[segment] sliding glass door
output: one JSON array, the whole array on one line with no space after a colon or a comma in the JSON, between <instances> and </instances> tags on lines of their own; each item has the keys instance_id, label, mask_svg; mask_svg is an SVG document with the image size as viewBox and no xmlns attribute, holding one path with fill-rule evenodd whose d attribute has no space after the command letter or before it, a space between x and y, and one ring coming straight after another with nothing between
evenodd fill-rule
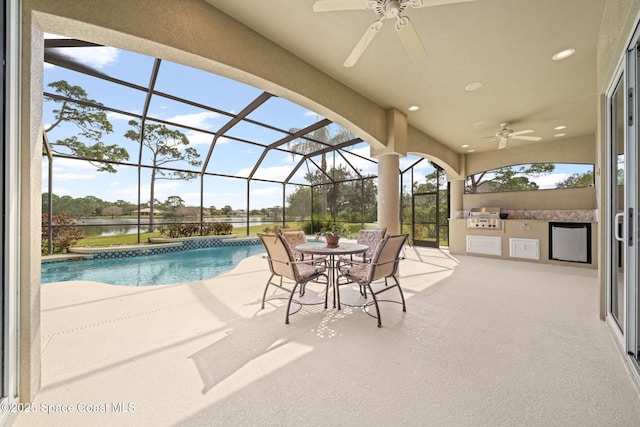
<instances>
[{"instance_id":1,"label":"sliding glass door","mask_svg":"<svg viewBox=\"0 0 640 427\"><path fill-rule=\"evenodd\" d=\"M625 260L624 224L625 164L625 115L624 111L625 93L625 84L621 75L615 86L611 99L609 109L610 124L609 137L609 168L610 196L609 217L613 219L609 237L610 256L609 275L610 286L609 311L620 329L624 334L625 326L625 286L624 282Z\"/></svg>"},{"instance_id":2,"label":"sliding glass door","mask_svg":"<svg viewBox=\"0 0 640 427\"><path fill-rule=\"evenodd\" d=\"M638 333L640 317L638 311L639 303L638 274L639 256L638 245L638 213L639 201L638 168L640 164L638 156L638 143L640 139L640 113L640 99L638 95L640 87L640 32L636 30L631 46L627 53L626 64L627 101L625 121L626 127L624 154L624 209L621 216L623 220L623 229L624 265L626 323L625 338L627 352L638 360L639 356L640 338Z\"/></svg>"},{"instance_id":3,"label":"sliding glass door","mask_svg":"<svg viewBox=\"0 0 640 427\"><path fill-rule=\"evenodd\" d=\"M605 181L607 185L607 313L615 322L621 334L625 352L637 361L639 357L640 338L638 333L640 329L638 277L639 254L638 247L638 211L639 201L638 168L640 164L638 157L638 141L640 141L640 105L638 94L640 86L639 58L640 54L640 36L636 32L621 68L607 95L607 163Z\"/></svg>"},{"instance_id":4,"label":"sliding glass door","mask_svg":"<svg viewBox=\"0 0 640 427\"><path fill-rule=\"evenodd\" d=\"M18 258L19 254L18 235L18 196L18 158L19 140L18 136L19 92L19 0L3 0L1 14L2 24L2 53L3 57L2 78L0 82L0 107L1 111L0 134L2 141L0 148L0 175L2 181L0 203L2 214L0 221L0 233L2 240L0 247L1 284L0 291L0 332L2 336L0 347L2 354L0 361L0 404L14 401L17 397L18 335L17 317L18 299ZM0 411L0 425L11 412Z\"/></svg>"}]
</instances>

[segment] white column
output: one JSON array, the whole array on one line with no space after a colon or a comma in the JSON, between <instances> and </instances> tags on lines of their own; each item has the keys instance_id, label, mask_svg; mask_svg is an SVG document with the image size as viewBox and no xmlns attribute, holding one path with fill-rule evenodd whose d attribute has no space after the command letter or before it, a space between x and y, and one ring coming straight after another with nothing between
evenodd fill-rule
<instances>
[{"instance_id":1,"label":"white column","mask_svg":"<svg viewBox=\"0 0 640 427\"><path fill-rule=\"evenodd\" d=\"M400 234L400 213L399 209L400 193L399 158L407 155L408 127L406 115L395 109L388 109L386 113L386 145L382 148L371 148L371 155L378 160L378 226L387 227L387 234Z\"/></svg>"},{"instance_id":2,"label":"white column","mask_svg":"<svg viewBox=\"0 0 640 427\"><path fill-rule=\"evenodd\" d=\"M464 216L460 216L464 210L463 198L464 190L464 186L465 180L457 178L455 179L448 179L450 184L450 219L462 218ZM460 215L456 214L460 213Z\"/></svg>"},{"instance_id":3,"label":"white column","mask_svg":"<svg viewBox=\"0 0 640 427\"><path fill-rule=\"evenodd\" d=\"M399 205L400 195L399 172L399 162L400 156L396 154L386 154L378 158L378 202L377 215L378 225L382 227L387 227L387 234L400 234L400 218Z\"/></svg>"}]
</instances>

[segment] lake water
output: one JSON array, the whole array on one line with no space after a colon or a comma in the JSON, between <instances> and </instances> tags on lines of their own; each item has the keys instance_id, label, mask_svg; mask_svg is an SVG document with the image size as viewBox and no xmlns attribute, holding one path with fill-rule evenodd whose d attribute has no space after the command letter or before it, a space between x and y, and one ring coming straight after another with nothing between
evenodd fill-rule
<instances>
[{"instance_id":1,"label":"lake water","mask_svg":"<svg viewBox=\"0 0 640 427\"><path fill-rule=\"evenodd\" d=\"M78 225L87 237L94 236L108 236L128 234L136 234L138 231L138 223L137 218L89 218L84 220ZM231 217L229 218L207 218L204 222L229 222L233 224L235 228L246 228L246 218ZM270 224L279 223L259 217L250 217L250 225L265 225L265 227ZM160 221L165 224L176 222L183 222L183 219L177 219L173 220L155 218L154 223L156 229L161 225ZM141 232L148 232L148 218L141 218ZM185 220L188 222L197 222L197 220Z\"/></svg>"}]
</instances>

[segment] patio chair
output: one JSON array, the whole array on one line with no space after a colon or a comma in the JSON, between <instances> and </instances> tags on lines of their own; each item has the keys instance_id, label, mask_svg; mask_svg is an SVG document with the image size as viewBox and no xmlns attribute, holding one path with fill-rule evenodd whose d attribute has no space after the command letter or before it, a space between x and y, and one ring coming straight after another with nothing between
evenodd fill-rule
<instances>
[{"instance_id":1,"label":"patio chair","mask_svg":"<svg viewBox=\"0 0 640 427\"><path fill-rule=\"evenodd\" d=\"M283 238L288 250L292 256L294 260L299 261L304 260L304 254L295 250L296 245L307 243L307 238L305 232L301 229L282 229L280 233ZM312 256L315 262L319 263L323 263L326 261L326 257L316 257Z\"/></svg>"},{"instance_id":2,"label":"patio chair","mask_svg":"<svg viewBox=\"0 0 640 427\"><path fill-rule=\"evenodd\" d=\"M340 286L344 286L352 283L357 283L360 287L365 289L364 297L367 297L366 288L372 296L373 301L365 303L363 307L366 313L371 315L366 309L369 305L374 305L376 310L376 316L378 320L378 327L382 326L379 302L391 302L402 304L403 313L407 311L404 296L399 282L396 276L399 262L402 258L400 256L401 250L407 239L408 235L386 235L377 247L370 261L340 260L337 267L340 277L346 278L346 283L339 283L337 295L338 297L338 308L340 308ZM400 295L401 301L385 300L378 299L378 295L397 287ZM385 286L377 290L374 290L372 283L385 279ZM391 278L396 283L389 286L386 282L386 278Z\"/></svg>"},{"instance_id":3,"label":"patio chair","mask_svg":"<svg viewBox=\"0 0 640 427\"><path fill-rule=\"evenodd\" d=\"M356 243L363 244L368 246L367 252L363 256L364 261L370 262L376 249L378 245L383 239L385 235L387 228L383 227L384 228L364 228L359 230L357 239ZM342 257L344 258L349 258L349 260L353 260L353 256Z\"/></svg>"},{"instance_id":4,"label":"patio chair","mask_svg":"<svg viewBox=\"0 0 640 427\"><path fill-rule=\"evenodd\" d=\"M388 228L385 227L381 228L359 229L357 241L356 243L369 246L367 250L362 256L362 260L366 262L370 262L378 245L383 239L387 229ZM353 255L342 256L341 259L352 261L353 259ZM361 294L365 295L366 289L361 286L360 289ZM385 284L388 282L385 278Z\"/></svg>"},{"instance_id":5,"label":"patio chair","mask_svg":"<svg viewBox=\"0 0 640 427\"><path fill-rule=\"evenodd\" d=\"M324 304L326 310L327 306L329 285L328 275L325 272L325 266L316 264L313 260L295 260L289 251L287 246L283 237L279 235L270 235L258 234L267 252L266 260L267 259L271 275L267 282L263 294L261 308L264 309L265 305L266 297L269 286L274 286L289 293L288 302L286 312L285 323L289 325L290 308L294 295L299 285L300 289L300 296L303 296L307 283L318 280L321 276L326 280ZM295 283L293 288L289 289L283 285L283 277ZM320 303L303 303L296 301L297 304L303 305L320 304ZM276 276L280 278L279 282L273 281Z\"/></svg>"}]
</instances>

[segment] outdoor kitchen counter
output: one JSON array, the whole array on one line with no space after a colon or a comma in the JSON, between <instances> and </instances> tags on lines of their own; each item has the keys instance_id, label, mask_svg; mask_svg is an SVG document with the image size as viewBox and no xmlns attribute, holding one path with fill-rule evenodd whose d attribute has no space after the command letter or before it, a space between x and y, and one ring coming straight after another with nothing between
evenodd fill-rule
<instances>
[{"instance_id":1,"label":"outdoor kitchen counter","mask_svg":"<svg viewBox=\"0 0 640 427\"><path fill-rule=\"evenodd\" d=\"M598 223L594 221L578 221L565 218L561 219L508 219L502 220L502 228L498 230L488 229L467 229L467 219L453 219L449 220L450 231L449 236L449 249L451 254L466 254L476 256L508 259L562 265L569 265L578 267L597 268L597 251ZM591 223L591 263L581 263L561 261L549 259L549 223ZM474 253L467 251L467 236L478 236L482 240L489 240L498 241L494 238L500 238L498 250L502 255L496 255L481 253ZM512 247L513 241L510 239L518 239L518 243L530 243L538 245L539 259L519 256L512 256ZM483 237L489 237L495 239L483 239Z\"/></svg>"}]
</instances>

